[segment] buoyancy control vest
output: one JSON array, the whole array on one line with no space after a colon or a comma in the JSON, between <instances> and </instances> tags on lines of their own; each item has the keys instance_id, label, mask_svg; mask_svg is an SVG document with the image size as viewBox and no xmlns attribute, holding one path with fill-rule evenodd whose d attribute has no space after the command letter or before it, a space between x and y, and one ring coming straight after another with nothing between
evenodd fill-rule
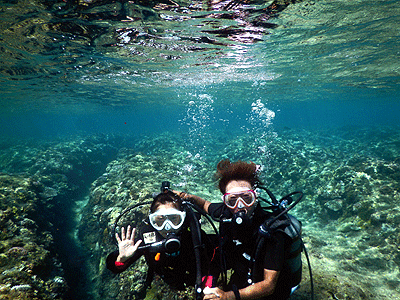
<instances>
[{"instance_id":1,"label":"buoyancy control vest","mask_svg":"<svg viewBox=\"0 0 400 300\"><path fill-rule=\"evenodd\" d=\"M266 191L271 201L259 196L257 198L270 205L261 209L266 213L263 223L258 227L258 231L252 236L246 237L256 239L256 245L251 256L246 253L242 253L250 263L247 281L247 286L262 279L262 273L256 271L256 267L261 265L256 261L261 258L263 245L268 237L271 237L274 232L279 231L283 233L288 243L285 252L285 268L290 273L288 277L289 281L291 287L296 287L301 282L302 268L301 252L304 252L308 263L308 268L310 276L311 294L311 299L314 299L314 291L312 273L311 267L307 251L301 237L302 225L300 221L288 213L295 205L301 201L304 193L298 192L293 192L283 197L278 201L270 190L259 185L257 188ZM214 220L220 222L221 238L226 232L225 228L229 228L229 224L235 226L235 217L230 218L221 211L217 209L212 216ZM226 280L226 262L223 257L220 261L224 264L222 267ZM291 198L295 195L299 197L295 201ZM222 238L222 247L224 243L224 238ZM272 213L267 213L268 210L272 210ZM240 277L240 282L244 279Z\"/></svg>"},{"instance_id":2,"label":"buoyancy control vest","mask_svg":"<svg viewBox=\"0 0 400 300\"><path fill-rule=\"evenodd\" d=\"M263 222L263 224L259 226L258 235L252 258L250 271L248 274L248 283L251 284L257 281L255 269L261 258L264 243L271 239L275 232L281 232L286 235L288 242L289 240L288 246L284 253L285 259L284 267L289 271L290 284L291 288L296 286L301 282L302 268L301 253L303 249L301 238L301 222L292 215L288 214L270 224L269 223L274 217L270 217Z\"/></svg>"},{"instance_id":3,"label":"buoyancy control vest","mask_svg":"<svg viewBox=\"0 0 400 300\"><path fill-rule=\"evenodd\" d=\"M273 219L268 221L268 223L264 223L264 228L269 228L271 225L282 217L286 217L290 222L290 226L286 227L284 231L287 236L291 239L291 244L287 258L287 263L293 276L292 279L292 287L293 287L299 284L301 280L301 269L302 271L301 252L303 251L307 260L310 279L311 291L311 299L314 300L314 286L311 266L308 253L301 237L301 231L302 227L301 222L291 215L287 214L291 209L300 202L303 197L303 193L296 191L284 196L278 201L271 191L261 185L258 187L266 192L271 200L271 202L261 197L258 198L271 205L267 208L272 209L276 216ZM295 202L291 196L297 195L299 196Z\"/></svg>"},{"instance_id":4,"label":"buoyancy control vest","mask_svg":"<svg viewBox=\"0 0 400 300\"><path fill-rule=\"evenodd\" d=\"M146 283L149 287L153 278L153 274L156 273L160 275L167 284L176 289L181 290L196 283L196 259L193 250L192 234L187 226L183 227L179 234L173 237L164 238L149 225L140 227L137 239L142 239L144 246L140 249L143 253L147 262L148 268ZM179 247L175 246L179 241ZM182 265L182 261L186 261L184 265ZM167 243L172 243L172 248L171 246Z\"/></svg>"},{"instance_id":5,"label":"buoyancy control vest","mask_svg":"<svg viewBox=\"0 0 400 300\"><path fill-rule=\"evenodd\" d=\"M301 257L301 253L303 249L301 238L301 233L302 227L301 222L291 215L288 215L292 223L287 227L286 227L284 231L287 236L291 238L291 244L286 261L287 265L289 266L292 277L292 287L296 286L301 283L302 264Z\"/></svg>"}]
</instances>

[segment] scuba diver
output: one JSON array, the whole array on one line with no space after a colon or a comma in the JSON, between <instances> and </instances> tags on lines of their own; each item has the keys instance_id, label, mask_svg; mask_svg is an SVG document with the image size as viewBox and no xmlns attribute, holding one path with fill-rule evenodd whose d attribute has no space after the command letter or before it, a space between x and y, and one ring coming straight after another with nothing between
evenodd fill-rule
<instances>
[{"instance_id":1,"label":"scuba diver","mask_svg":"<svg viewBox=\"0 0 400 300\"><path fill-rule=\"evenodd\" d=\"M271 192L262 186L259 177L259 168L256 164L239 161L231 163L228 159L219 162L217 166L216 178L219 179L219 188L222 194L223 203L212 203L197 196L175 191L181 198L191 202L201 208L214 219L220 222L220 234L223 262L225 271L231 269L233 272L229 279L229 283L225 283L221 288L215 287L204 291L205 295L203 299L235 300L255 299L282 300L287 299L300 283L302 273L301 253L304 248L301 238L301 223L287 212L302 198L302 193L298 192L291 193L278 201ZM267 208L261 206L258 199L267 200L257 195L255 189L264 189L272 200L271 206ZM293 202L292 195L301 194L297 200Z\"/></svg>"},{"instance_id":2,"label":"scuba diver","mask_svg":"<svg viewBox=\"0 0 400 300\"><path fill-rule=\"evenodd\" d=\"M211 240L199 226L199 218L191 208L192 204L185 202L169 190L169 182L163 182L160 194L155 195L150 207L150 213L139 228L133 228L129 225L126 229L122 226L120 236L115 229L119 218L115 221L114 232L118 246L118 250L109 254L106 260L107 268L116 274L124 271L144 254L148 267L148 271L145 288L151 285L154 273L158 274L172 289L183 290L189 286L195 286L196 299L202 299L202 289L206 286L211 286L214 279L208 257L212 256L214 250ZM151 203L148 202L136 205L125 210L120 216L132 208Z\"/></svg>"}]
</instances>

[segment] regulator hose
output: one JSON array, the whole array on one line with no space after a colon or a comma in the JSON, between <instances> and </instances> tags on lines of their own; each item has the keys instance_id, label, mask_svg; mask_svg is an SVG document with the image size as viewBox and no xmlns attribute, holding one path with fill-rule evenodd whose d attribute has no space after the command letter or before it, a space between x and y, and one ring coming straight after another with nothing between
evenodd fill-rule
<instances>
[{"instance_id":1,"label":"regulator hose","mask_svg":"<svg viewBox=\"0 0 400 300\"><path fill-rule=\"evenodd\" d=\"M196 266L196 283L195 287L196 299L198 300L202 299L202 291L201 284L202 286L201 265L201 257L200 248L202 247L201 240L201 236L199 223L200 222L196 221L196 217L193 211L189 205L184 204L184 207L186 212L189 217L189 225L191 229L191 232L194 249Z\"/></svg>"},{"instance_id":2,"label":"regulator hose","mask_svg":"<svg viewBox=\"0 0 400 300\"><path fill-rule=\"evenodd\" d=\"M222 238L221 240L220 235L219 231L215 225L213 221L214 220L218 222L222 222L219 219L213 218L209 215L203 210L196 205L189 202L186 202L187 205L191 205L189 206L194 209L203 216L204 216L212 227L216 235L217 239L219 242L219 249L222 249ZM223 286L226 287L227 283L227 274L225 260L222 251L219 251L220 257L220 273Z\"/></svg>"},{"instance_id":3,"label":"regulator hose","mask_svg":"<svg viewBox=\"0 0 400 300\"><path fill-rule=\"evenodd\" d=\"M112 238L115 244L118 245L118 243L115 236L116 234L116 230L118 221L127 213L133 209L144 205L148 205L152 203L152 201L145 201L147 202L139 203L138 203L132 206L130 206L124 209L119 215L116 219L113 226L112 231Z\"/></svg>"}]
</instances>

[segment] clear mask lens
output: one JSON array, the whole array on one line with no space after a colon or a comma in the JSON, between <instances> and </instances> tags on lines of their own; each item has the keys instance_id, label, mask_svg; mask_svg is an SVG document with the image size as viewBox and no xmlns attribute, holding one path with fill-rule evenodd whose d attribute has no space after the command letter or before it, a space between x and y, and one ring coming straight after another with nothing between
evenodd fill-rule
<instances>
[{"instance_id":1,"label":"clear mask lens","mask_svg":"<svg viewBox=\"0 0 400 300\"><path fill-rule=\"evenodd\" d=\"M223 195L222 198L227 207L234 209L237 207L241 208L246 207L248 207L254 204L256 197L256 195L254 191L249 189L245 189L247 190L229 192Z\"/></svg>"},{"instance_id":2,"label":"clear mask lens","mask_svg":"<svg viewBox=\"0 0 400 300\"><path fill-rule=\"evenodd\" d=\"M164 230L169 231L174 229L175 230L179 229L182 225L184 221L186 216L186 212L177 210L178 209L161 209L149 215L149 219L152 226L157 230Z\"/></svg>"}]
</instances>

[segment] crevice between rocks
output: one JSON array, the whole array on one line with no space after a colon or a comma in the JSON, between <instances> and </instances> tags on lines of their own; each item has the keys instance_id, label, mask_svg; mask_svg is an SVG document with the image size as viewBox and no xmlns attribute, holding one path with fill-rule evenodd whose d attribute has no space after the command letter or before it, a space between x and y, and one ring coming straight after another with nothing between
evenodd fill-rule
<instances>
[{"instance_id":1,"label":"crevice between rocks","mask_svg":"<svg viewBox=\"0 0 400 300\"><path fill-rule=\"evenodd\" d=\"M0 168L0 187L3 194L12 196L7 203L2 203L0 213L1 219L0 228L3 232L0 252L4 252L0 258L0 266L3 274L10 274L1 276L1 294L13 294L17 297L38 297L44 299L53 299L90 300L95 299L95 285L92 281L93 276L90 265L91 255L80 245L78 236L79 220L85 202L88 198L92 182L103 174L109 162L116 158L118 152L126 143L126 138L103 135L45 144L18 145L1 153ZM32 244L44 254L39 258L34 256L36 252L26 252ZM13 253L16 260L8 261L6 255L19 248L19 253ZM14 276L9 272L17 272L16 266L21 270ZM29 220L32 224L30 230L26 225Z\"/></svg>"}]
</instances>

